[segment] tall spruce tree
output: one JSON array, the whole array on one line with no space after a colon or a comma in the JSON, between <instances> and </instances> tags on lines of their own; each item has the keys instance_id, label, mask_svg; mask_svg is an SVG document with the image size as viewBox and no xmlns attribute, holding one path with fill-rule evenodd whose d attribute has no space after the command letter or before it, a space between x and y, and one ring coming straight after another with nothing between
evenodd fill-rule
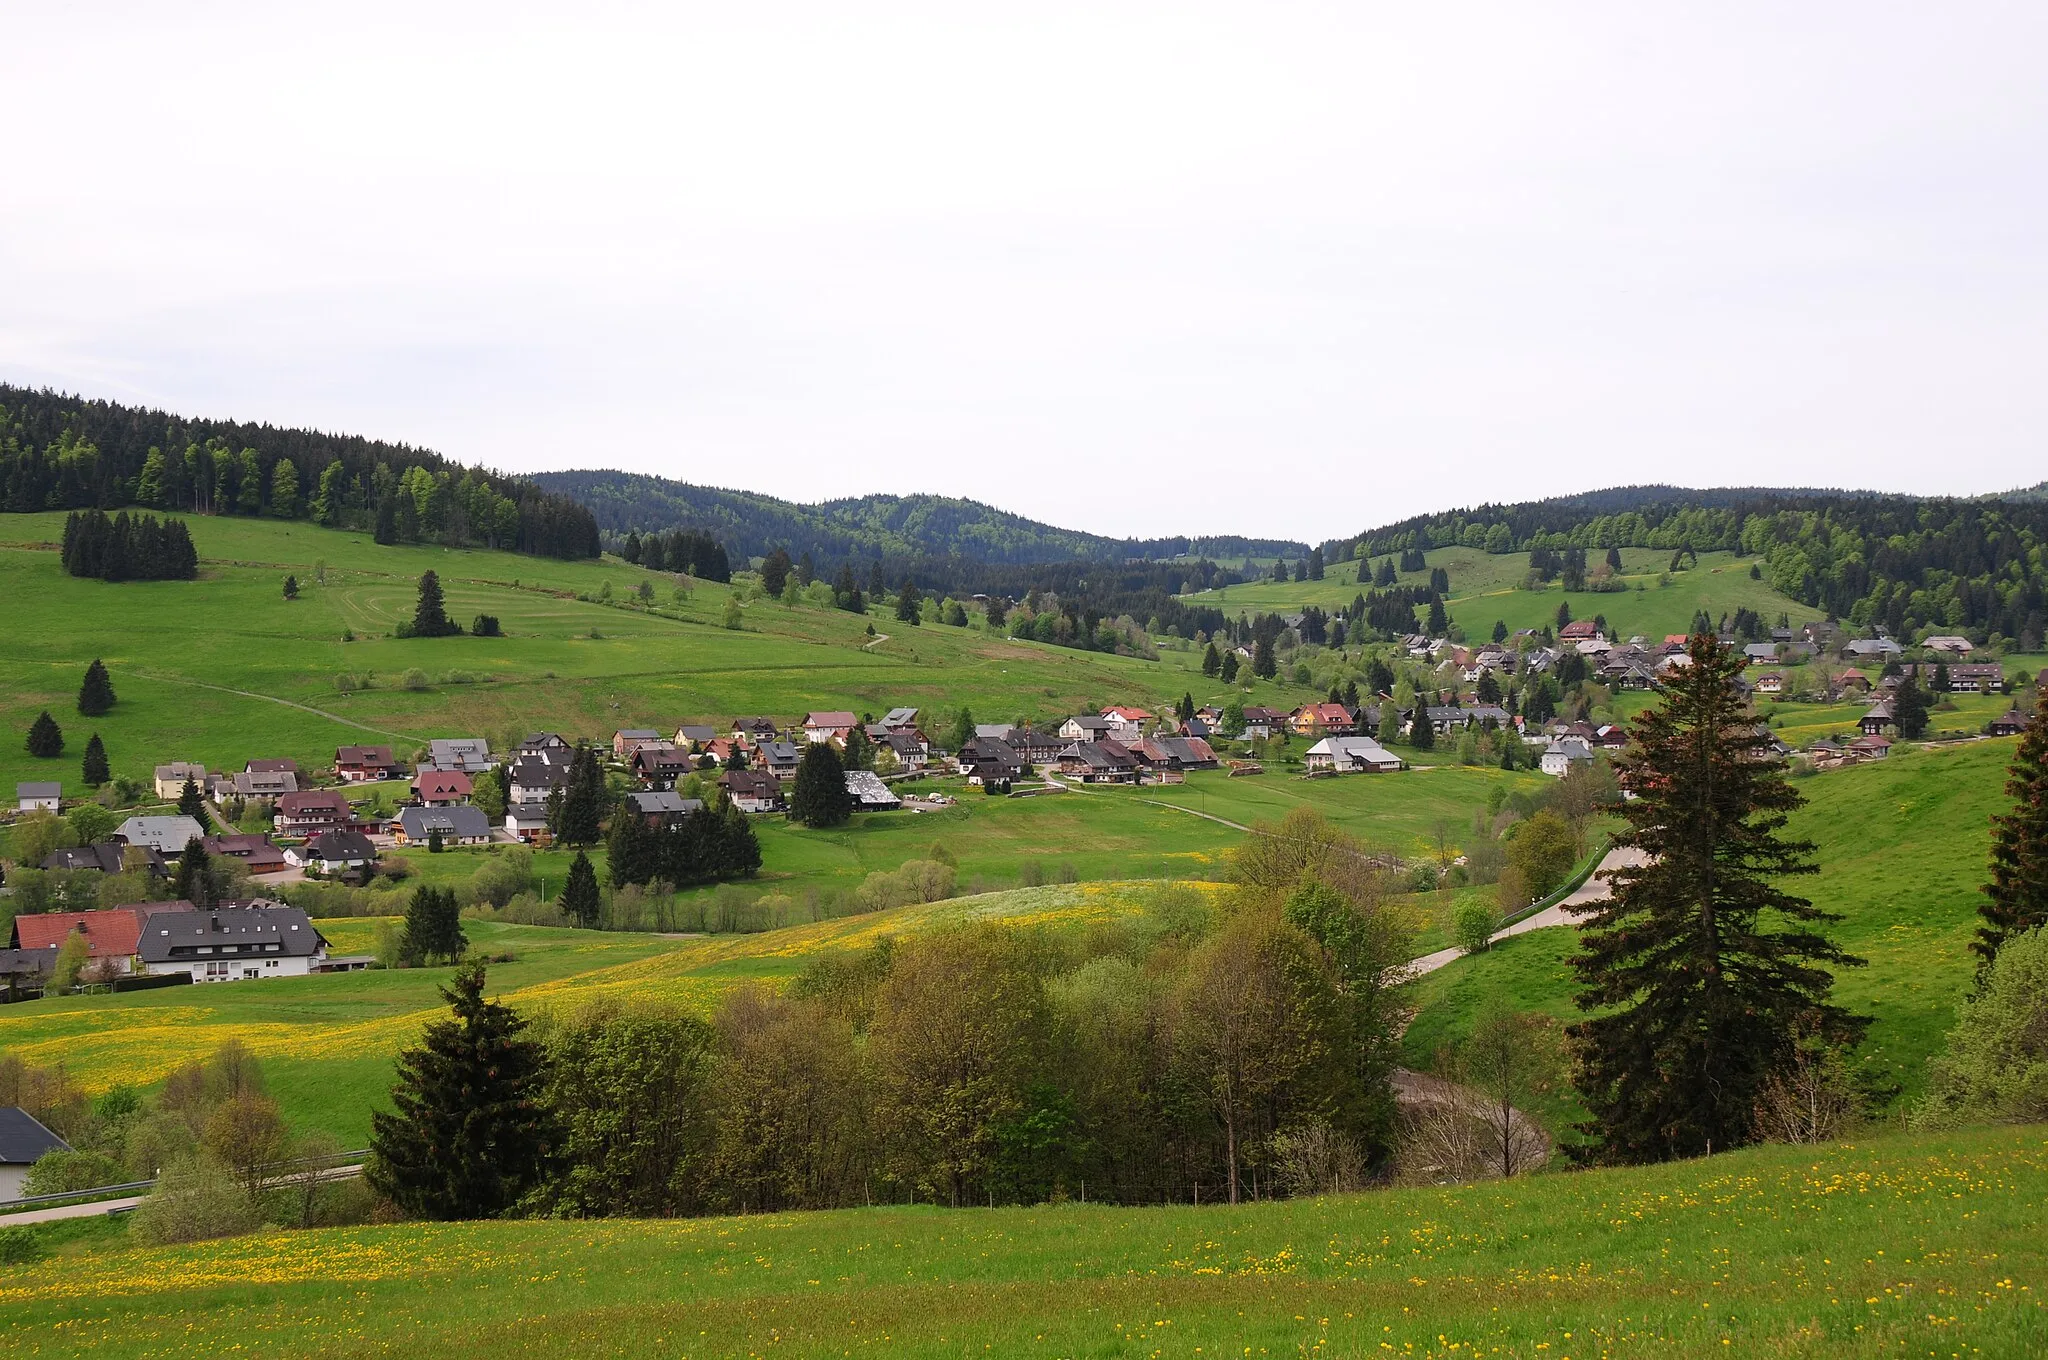
<instances>
[{"instance_id":1,"label":"tall spruce tree","mask_svg":"<svg viewBox=\"0 0 2048 1360\"><path fill-rule=\"evenodd\" d=\"M1781 836L1788 814L1803 802L1757 726L1737 683L1745 659L1707 634L1694 635L1687 667L1674 673L1663 703L1637 719L1632 749L1619 760L1622 783L1637 795L1619 809L1629 825L1615 843L1643 852L1646 864L1616 873L1612 895L1586 923L1574 962L1581 1009L1605 1012L1571 1027L1579 1049L1575 1081L1593 1118L1581 1128L1598 1140L1578 1155L1607 1163L1636 1163L1691 1156L1753 1142L1757 1093L1767 1078L1788 1064L1802 1035L1843 1049L1856 1043L1866 1022L1831 1002L1832 968L1860 964L1812 928L1840 919L1777 887L1783 876L1816 872L1810 845Z\"/></svg>"},{"instance_id":2,"label":"tall spruce tree","mask_svg":"<svg viewBox=\"0 0 2048 1360\"><path fill-rule=\"evenodd\" d=\"M30 755L40 758L54 758L62 754L64 743L61 728L45 709L30 727L25 744Z\"/></svg>"},{"instance_id":3,"label":"tall spruce tree","mask_svg":"<svg viewBox=\"0 0 2048 1360\"><path fill-rule=\"evenodd\" d=\"M853 803L846 788L843 768L835 751L826 743L811 743L806 746L794 779L790 799L789 817L794 822L816 828L843 825L850 819Z\"/></svg>"},{"instance_id":4,"label":"tall spruce tree","mask_svg":"<svg viewBox=\"0 0 2048 1360\"><path fill-rule=\"evenodd\" d=\"M96 658L89 665L85 673L77 701L77 711L86 716L101 716L109 712L116 702L116 697L107 671L102 661Z\"/></svg>"},{"instance_id":5,"label":"tall spruce tree","mask_svg":"<svg viewBox=\"0 0 2048 1360\"><path fill-rule=\"evenodd\" d=\"M598 925L602 906L602 899L594 868L586 853L579 850L571 865L560 902L560 908L564 915L582 927L593 928Z\"/></svg>"},{"instance_id":6,"label":"tall spruce tree","mask_svg":"<svg viewBox=\"0 0 2048 1360\"><path fill-rule=\"evenodd\" d=\"M460 909L453 890L422 885L414 890L405 915L400 949L401 957L416 967L437 960L457 962L467 947L466 935L461 924Z\"/></svg>"},{"instance_id":7,"label":"tall spruce tree","mask_svg":"<svg viewBox=\"0 0 2048 1360\"><path fill-rule=\"evenodd\" d=\"M177 801L178 814L198 820L202 826L206 825L206 816L204 796L192 778L188 777L184 783Z\"/></svg>"},{"instance_id":8,"label":"tall spruce tree","mask_svg":"<svg viewBox=\"0 0 2048 1360\"><path fill-rule=\"evenodd\" d=\"M600 839L602 822L608 810L609 796L594 748L580 743L572 758L570 771L553 830L557 839L569 845L584 846L595 844Z\"/></svg>"},{"instance_id":9,"label":"tall spruce tree","mask_svg":"<svg viewBox=\"0 0 2048 1360\"><path fill-rule=\"evenodd\" d=\"M521 1035L526 1023L505 1005L484 1000L485 965L479 960L462 965L443 994L454 1017L429 1023L419 1046L404 1051L397 1060L398 1080L391 1093L396 1113L373 1113L372 1157L365 1173L372 1187L417 1218L451 1220L494 1217L510 1209L546 1175L557 1138L543 1098L546 1070L544 1049Z\"/></svg>"},{"instance_id":10,"label":"tall spruce tree","mask_svg":"<svg viewBox=\"0 0 2048 1360\"><path fill-rule=\"evenodd\" d=\"M82 780L87 787L98 788L110 782L110 764L100 736L95 732L90 738L84 753L82 765Z\"/></svg>"},{"instance_id":11,"label":"tall spruce tree","mask_svg":"<svg viewBox=\"0 0 2048 1360\"><path fill-rule=\"evenodd\" d=\"M209 856L198 838L188 841L180 857L172 885L174 899L188 901L202 910L218 906L218 895Z\"/></svg>"},{"instance_id":12,"label":"tall spruce tree","mask_svg":"<svg viewBox=\"0 0 2048 1360\"><path fill-rule=\"evenodd\" d=\"M609 879L615 889L649 882L659 873L660 833L648 825L644 817L631 805L621 807L614 816L606 838Z\"/></svg>"},{"instance_id":13,"label":"tall spruce tree","mask_svg":"<svg viewBox=\"0 0 2048 1360\"><path fill-rule=\"evenodd\" d=\"M436 572L428 570L419 578L417 603L410 634L416 637L439 637L457 634L462 630L447 616L442 589Z\"/></svg>"},{"instance_id":14,"label":"tall spruce tree","mask_svg":"<svg viewBox=\"0 0 2048 1360\"><path fill-rule=\"evenodd\" d=\"M1435 733L1433 722L1428 713L1428 708L1433 695L1418 691L1409 727L1410 743L1419 751L1428 751L1434 749Z\"/></svg>"},{"instance_id":15,"label":"tall spruce tree","mask_svg":"<svg viewBox=\"0 0 2048 1360\"><path fill-rule=\"evenodd\" d=\"M1204 675L1212 678L1218 675L1221 668L1221 658L1217 648L1212 640L1207 646L1203 655L1201 666L1201 670Z\"/></svg>"},{"instance_id":16,"label":"tall spruce tree","mask_svg":"<svg viewBox=\"0 0 2048 1360\"><path fill-rule=\"evenodd\" d=\"M1277 673L1277 664L1271 639L1261 637L1255 641L1252 668L1254 676L1261 679L1273 679Z\"/></svg>"},{"instance_id":17,"label":"tall spruce tree","mask_svg":"<svg viewBox=\"0 0 2048 1360\"><path fill-rule=\"evenodd\" d=\"M1909 673L1895 691L1892 701L1893 717L1901 737L1911 740L1923 736L1928 723L1929 703L1926 691L1920 688L1914 676Z\"/></svg>"},{"instance_id":18,"label":"tall spruce tree","mask_svg":"<svg viewBox=\"0 0 2048 1360\"><path fill-rule=\"evenodd\" d=\"M1986 967L2007 938L2048 924L2048 703L2037 703L2032 719L2021 738L2010 767L2006 793L2013 800L2011 810L1994 816L1990 861L1990 880L1983 889L1988 900L1978 908L1984 921L1972 946Z\"/></svg>"}]
</instances>

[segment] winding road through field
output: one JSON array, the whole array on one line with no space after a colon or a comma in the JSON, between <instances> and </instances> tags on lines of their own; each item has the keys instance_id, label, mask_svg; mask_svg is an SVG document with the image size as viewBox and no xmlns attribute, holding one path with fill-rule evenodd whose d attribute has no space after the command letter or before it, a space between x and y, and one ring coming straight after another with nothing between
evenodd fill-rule
<instances>
[{"instance_id":1,"label":"winding road through field","mask_svg":"<svg viewBox=\"0 0 2048 1360\"><path fill-rule=\"evenodd\" d=\"M1647 861L1644 853L1633 848L1623 847L1609 851L1583 885L1559 903L1502 929L1491 937L1490 944L1538 929L1575 924L1575 918L1586 913L1593 904L1606 900L1611 895L1609 880L1616 870L1640 866ZM1410 980L1442 967L1465 954L1463 949L1452 947L1430 953L1411 961L1405 974Z\"/></svg>"}]
</instances>

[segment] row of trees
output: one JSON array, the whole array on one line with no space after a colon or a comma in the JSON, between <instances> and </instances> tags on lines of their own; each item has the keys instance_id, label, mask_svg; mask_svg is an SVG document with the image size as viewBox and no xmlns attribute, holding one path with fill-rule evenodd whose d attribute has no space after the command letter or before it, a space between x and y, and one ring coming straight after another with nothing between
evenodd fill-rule
<instances>
[{"instance_id":1,"label":"row of trees","mask_svg":"<svg viewBox=\"0 0 2048 1360\"><path fill-rule=\"evenodd\" d=\"M110 517L102 510L92 509L67 515L63 535L60 560L69 575L115 582L130 580L195 579L198 561L197 551L184 521L122 511Z\"/></svg>"},{"instance_id":2,"label":"row of trees","mask_svg":"<svg viewBox=\"0 0 2048 1360\"><path fill-rule=\"evenodd\" d=\"M658 881L679 887L751 876L761 868L762 858L758 839L747 816L729 800L714 792L711 801L674 819L652 825L629 804L614 812L607 840L609 877L614 888Z\"/></svg>"},{"instance_id":3,"label":"row of trees","mask_svg":"<svg viewBox=\"0 0 2048 1360\"><path fill-rule=\"evenodd\" d=\"M654 570L682 573L704 580L723 583L731 581L731 566L726 548L711 534L693 530L674 530L664 534L648 534L644 538L636 532L628 534L620 549L623 560ZM778 584L770 593L780 594L781 588Z\"/></svg>"}]
</instances>

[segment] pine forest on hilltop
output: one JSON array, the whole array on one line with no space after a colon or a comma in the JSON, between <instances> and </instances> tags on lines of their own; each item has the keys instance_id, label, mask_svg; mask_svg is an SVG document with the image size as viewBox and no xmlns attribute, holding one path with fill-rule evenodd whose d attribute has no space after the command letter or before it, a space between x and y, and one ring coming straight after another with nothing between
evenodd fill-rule
<instances>
[{"instance_id":1,"label":"pine forest on hilltop","mask_svg":"<svg viewBox=\"0 0 2048 1360\"><path fill-rule=\"evenodd\" d=\"M566 560L598 556L599 537L594 517L575 501L522 479L460 466L426 449L350 436L227 421L196 420L131 406L0 384L0 510L20 513L49 510L144 508L295 520L374 531L379 542L493 547Z\"/></svg>"}]
</instances>

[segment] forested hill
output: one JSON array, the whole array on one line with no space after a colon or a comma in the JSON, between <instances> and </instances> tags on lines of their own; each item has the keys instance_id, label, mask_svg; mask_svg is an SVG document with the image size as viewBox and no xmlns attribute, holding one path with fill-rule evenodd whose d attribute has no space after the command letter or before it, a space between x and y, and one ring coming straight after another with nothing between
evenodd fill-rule
<instances>
[{"instance_id":1,"label":"forested hill","mask_svg":"<svg viewBox=\"0 0 2048 1360\"><path fill-rule=\"evenodd\" d=\"M0 511L27 511L139 505L175 511L295 518L373 531L380 542L474 544L560 558L595 557L600 549L595 517L576 501L522 479L461 465L422 448L309 430L175 416L161 411L0 384Z\"/></svg>"},{"instance_id":2,"label":"forested hill","mask_svg":"<svg viewBox=\"0 0 2048 1360\"><path fill-rule=\"evenodd\" d=\"M1046 525L975 501L928 495L876 495L805 505L759 494L700 486L651 476L606 470L534 473L533 481L549 490L571 496L594 512L599 527L610 535L684 529L712 534L740 559L764 556L779 546L795 556L809 555L820 562L860 559L961 558L996 564L1200 557L1231 559L1304 556L1307 545L1285 541L1235 537L1119 539Z\"/></svg>"},{"instance_id":3,"label":"forested hill","mask_svg":"<svg viewBox=\"0 0 2048 1360\"><path fill-rule=\"evenodd\" d=\"M2036 650L2048 625L2048 505L2037 488L1972 499L1928 498L1843 491L1746 488L1702 491L1647 485L1510 505L1490 505L1414 518L1369 531L1354 542L1360 556L1461 544L1496 553L1552 549L1621 547L1739 551L1763 558L1762 570L1776 589L1860 627L1882 625L1901 637L1931 630L1963 633L1982 643L2001 636Z\"/></svg>"}]
</instances>

